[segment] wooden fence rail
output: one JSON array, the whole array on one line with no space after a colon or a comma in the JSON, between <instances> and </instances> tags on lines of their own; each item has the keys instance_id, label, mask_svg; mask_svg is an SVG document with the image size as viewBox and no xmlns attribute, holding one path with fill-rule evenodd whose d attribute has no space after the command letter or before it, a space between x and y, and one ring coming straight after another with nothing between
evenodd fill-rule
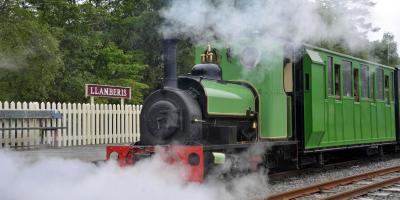
<instances>
[{"instance_id":1,"label":"wooden fence rail","mask_svg":"<svg viewBox=\"0 0 400 200\"><path fill-rule=\"evenodd\" d=\"M0 110L51 110L58 111L62 114L62 119L45 119L41 121L37 119L0 119L0 148L5 147L20 147L42 145L41 143L58 147L83 145L102 144L131 143L139 140L139 116L142 106L140 105L128 105L94 104L64 103L12 102L0 102ZM60 129L56 131L41 131L37 129L24 129L38 127L40 122L41 126L52 127L67 127L64 129ZM8 130L11 128L16 128L16 130ZM2 128L7 130L1 130Z\"/></svg>"}]
</instances>

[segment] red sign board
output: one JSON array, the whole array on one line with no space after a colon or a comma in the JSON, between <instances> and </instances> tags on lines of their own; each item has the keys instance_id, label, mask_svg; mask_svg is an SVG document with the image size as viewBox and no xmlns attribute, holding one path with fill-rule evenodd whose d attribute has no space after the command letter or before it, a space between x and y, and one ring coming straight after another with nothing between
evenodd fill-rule
<instances>
[{"instance_id":1,"label":"red sign board","mask_svg":"<svg viewBox=\"0 0 400 200\"><path fill-rule=\"evenodd\" d=\"M87 84L85 86L85 97L104 97L117 98L130 99L131 97L131 88L129 87L111 86L107 85Z\"/></svg>"}]
</instances>

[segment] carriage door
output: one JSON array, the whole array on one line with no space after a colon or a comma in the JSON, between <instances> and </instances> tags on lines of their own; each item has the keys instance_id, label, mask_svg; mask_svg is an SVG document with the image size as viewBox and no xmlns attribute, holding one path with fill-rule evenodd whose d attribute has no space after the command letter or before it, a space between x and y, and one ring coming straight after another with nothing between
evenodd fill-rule
<instances>
[{"instance_id":1,"label":"carriage door","mask_svg":"<svg viewBox=\"0 0 400 200\"><path fill-rule=\"evenodd\" d=\"M287 97L286 102L287 100L287 128L288 138L292 137L293 136L292 131L292 108L293 88L293 69L294 53L294 49L291 45L287 45L284 47L283 66L283 87Z\"/></svg>"}]
</instances>

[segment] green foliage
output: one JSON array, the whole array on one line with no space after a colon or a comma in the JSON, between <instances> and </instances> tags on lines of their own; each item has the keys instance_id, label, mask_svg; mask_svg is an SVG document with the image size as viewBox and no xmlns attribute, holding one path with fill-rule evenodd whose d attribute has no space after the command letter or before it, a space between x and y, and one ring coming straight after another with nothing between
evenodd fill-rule
<instances>
[{"instance_id":1,"label":"green foliage","mask_svg":"<svg viewBox=\"0 0 400 200\"><path fill-rule=\"evenodd\" d=\"M180 75L186 75L190 72L192 67L193 67L195 58L194 57L195 50L193 44L191 44L189 40L181 40L178 42L177 51L177 74Z\"/></svg>"},{"instance_id":2,"label":"green foliage","mask_svg":"<svg viewBox=\"0 0 400 200\"><path fill-rule=\"evenodd\" d=\"M0 101L10 100L19 101L43 101L49 99L53 92L52 87L55 82L55 78L59 70L62 70L63 66L61 59L61 55L58 49L58 42L48 30L48 25L40 23L34 19L33 13L22 8L21 9L15 1L14 4L10 3L3 7L0 15L2 20L0 20Z\"/></svg>"},{"instance_id":3,"label":"green foliage","mask_svg":"<svg viewBox=\"0 0 400 200\"><path fill-rule=\"evenodd\" d=\"M129 103L141 103L144 95L149 89L149 85L156 85L158 76L148 79L156 72L161 72L161 52L159 46L160 38L155 26L161 22L154 7L162 4L158 1L94 1L52 0L21 0L19 1L7 1L0 3L2 17L0 33L0 56L1 79L0 88L0 100L62 101L79 102L89 101L84 97L84 84L91 83L118 85L132 87L133 92L132 99ZM115 100L98 98L98 102L115 102ZM149 68L156 68L156 70L149 70Z\"/></svg>"},{"instance_id":4,"label":"green foliage","mask_svg":"<svg viewBox=\"0 0 400 200\"><path fill-rule=\"evenodd\" d=\"M381 40L377 41L373 41L371 45L371 54L376 62L391 66L395 66L399 64L399 59L397 51L397 44L394 39L394 35L390 33L384 33L384 34Z\"/></svg>"},{"instance_id":5,"label":"green foliage","mask_svg":"<svg viewBox=\"0 0 400 200\"><path fill-rule=\"evenodd\" d=\"M131 103L141 103L143 98L143 91L149 88L147 85L135 80L143 80L143 75L148 66L140 63L143 63L143 55L141 52L137 52L131 51L126 53L114 46L110 46L101 50L96 65L98 70L96 73L96 77L100 82L105 83L111 85L119 85L128 86L133 88L132 97Z\"/></svg>"}]
</instances>

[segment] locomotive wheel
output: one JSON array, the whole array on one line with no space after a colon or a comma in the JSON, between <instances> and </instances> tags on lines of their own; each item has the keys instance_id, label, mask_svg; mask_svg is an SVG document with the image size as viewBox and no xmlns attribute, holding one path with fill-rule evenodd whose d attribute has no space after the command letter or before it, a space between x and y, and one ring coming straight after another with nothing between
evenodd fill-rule
<instances>
[{"instance_id":1,"label":"locomotive wheel","mask_svg":"<svg viewBox=\"0 0 400 200\"><path fill-rule=\"evenodd\" d=\"M183 144L188 144L199 143L202 138L202 125L199 123L193 122L194 119L201 119L202 117L200 106L196 100L182 90L170 88L166 88L161 90L157 90L148 97L146 99L141 112L140 118L140 143L144 145L162 145L174 143Z\"/></svg>"}]
</instances>

